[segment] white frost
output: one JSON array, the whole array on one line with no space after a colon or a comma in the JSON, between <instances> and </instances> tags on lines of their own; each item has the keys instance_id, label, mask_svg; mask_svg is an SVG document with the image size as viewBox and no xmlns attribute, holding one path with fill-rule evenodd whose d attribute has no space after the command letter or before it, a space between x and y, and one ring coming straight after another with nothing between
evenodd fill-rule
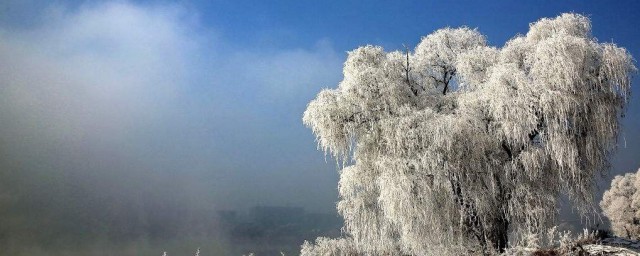
<instances>
[{"instance_id":1,"label":"white frost","mask_svg":"<svg viewBox=\"0 0 640 256\"><path fill-rule=\"evenodd\" d=\"M588 18L575 14L564 14L554 19L543 19L530 25L529 33L514 38L501 48L487 46L485 37L476 30L465 28L445 28L425 37L413 52L386 52L379 46L364 46L350 52L344 66L344 80L334 89L324 89L308 106L302 121L313 130L321 148L338 159L346 166L340 173L338 211L345 219L345 240L318 240L322 249L334 244L362 254L383 255L419 255L488 253L505 248L507 236L544 232L554 224L557 211L556 202L560 193L568 195L582 213L593 208L593 175L606 169L619 132L619 120L628 97L630 86L630 75L635 69L629 52L612 44L602 44L592 37ZM303 251L318 251L310 244L304 244Z\"/></svg>"}]
</instances>

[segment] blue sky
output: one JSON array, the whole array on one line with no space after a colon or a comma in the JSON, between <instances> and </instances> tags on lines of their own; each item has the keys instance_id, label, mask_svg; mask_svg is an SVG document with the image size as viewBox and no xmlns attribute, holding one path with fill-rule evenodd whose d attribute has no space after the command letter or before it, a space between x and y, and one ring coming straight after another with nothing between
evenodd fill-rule
<instances>
[{"instance_id":1,"label":"blue sky","mask_svg":"<svg viewBox=\"0 0 640 256\"><path fill-rule=\"evenodd\" d=\"M501 46L514 35L527 33L529 23L544 17L554 17L564 12L575 12L591 17L594 36L601 41L612 41L630 51L633 56L640 56L640 21L637 17L639 1L376 1L116 1L61 1L10 0L0 3L0 137L6 147L2 162L8 174L33 180L55 177L60 184L75 184L88 193L100 193L116 187L125 190L147 189L161 195L179 192L195 202L204 202L219 208L243 208L258 204L301 205L313 211L332 212L337 198L336 163L317 150L312 132L302 125L301 118L306 105L322 88L335 87L341 79L341 67L348 51L365 44L381 45L388 50L415 47L422 37L442 27L470 26L486 35L491 45ZM624 126L624 138L614 160L613 174L634 171L640 166L640 101L634 92ZM42 195L48 193L47 185L35 186ZM636 76L631 91L640 90ZM42 180L33 184L50 184Z\"/></svg>"}]
</instances>

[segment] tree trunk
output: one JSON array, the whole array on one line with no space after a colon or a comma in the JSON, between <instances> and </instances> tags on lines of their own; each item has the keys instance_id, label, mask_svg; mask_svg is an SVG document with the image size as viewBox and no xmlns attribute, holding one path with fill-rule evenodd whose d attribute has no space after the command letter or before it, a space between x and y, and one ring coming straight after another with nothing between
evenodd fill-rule
<instances>
[{"instance_id":1,"label":"tree trunk","mask_svg":"<svg viewBox=\"0 0 640 256\"><path fill-rule=\"evenodd\" d=\"M502 177L498 174L494 172L493 176L498 188L498 193L497 198L499 203L499 207L494 210L499 212L494 216L499 216L494 222L493 230L491 230L490 235L490 241L492 241L493 246L496 251L500 253L504 252L508 245L508 241L509 221L506 215L506 207L510 198L511 193L508 192L509 188L505 187L505 185L502 181ZM508 146L503 143L503 147L507 152L511 160L513 158L512 153Z\"/></svg>"},{"instance_id":2,"label":"tree trunk","mask_svg":"<svg viewBox=\"0 0 640 256\"><path fill-rule=\"evenodd\" d=\"M493 243L493 247L497 252L502 253L504 252L508 245L508 237L509 221L502 217L494 222L495 226L490 235L490 239Z\"/></svg>"}]
</instances>

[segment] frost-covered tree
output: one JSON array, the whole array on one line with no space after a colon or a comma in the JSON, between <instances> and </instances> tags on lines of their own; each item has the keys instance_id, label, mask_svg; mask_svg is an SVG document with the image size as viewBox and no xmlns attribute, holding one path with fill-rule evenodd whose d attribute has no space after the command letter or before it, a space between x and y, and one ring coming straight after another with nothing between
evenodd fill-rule
<instances>
[{"instance_id":1,"label":"frost-covered tree","mask_svg":"<svg viewBox=\"0 0 640 256\"><path fill-rule=\"evenodd\" d=\"M423 38L413 52L385 52L382 47L364 46L350 52L344 66L344 78L335 89L323 89L309 105L302 119L317 137L319 147L336 158L343 168L340 172L338 210L345 220L344 237L334 240L320 239L318 249L308 243L303 246L303 254L333 254L347 252L354 254L383 255L490 254L508 247L508 237L541 232L556 221L558 195L564 194L571 198L576 208L585 213L594 209L592 193L595 173L606 169L618 135L619 123L630 90L630 74L635 68L629 52L611 43L600 43L592 37L589 18L576 14L565 14L553 19L542 19L532 24L527 35L514 37L501 48L488 46L485 37L476 30L464 27L440 29Z\"/></svg>"},{"instance_id":2,"label":"frost-covered tree","mask_svg":"<svg viewBox=\"0 0 640 256\"><path fill-rule=\"evenodd\" d=\"M637 173L628 173L623 176L617 175L612 181L610 189L606 191L600 204L604 214L610 221L612 230L615 235L632 239L640 240L640 168Z\"/></svg>"}]
</instances>

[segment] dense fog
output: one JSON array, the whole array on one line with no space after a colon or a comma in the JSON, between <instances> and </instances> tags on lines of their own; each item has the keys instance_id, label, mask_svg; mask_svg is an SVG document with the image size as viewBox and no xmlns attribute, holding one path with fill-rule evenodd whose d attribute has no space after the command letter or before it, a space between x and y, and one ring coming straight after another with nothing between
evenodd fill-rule
<instances>
[{"instance_id":1,"label":"dense fog","mask_svg":"<svg viewBox=\"0 0 640 256\"><path fill-rule=\"evenodd\" d=\"M342 77L341 70L347 51L364 44L374 43L401 50L403 42L416 42L435 28L464 23L484 31L500 45L508 38L496 28L468 17L449 22L444 18L420 27L419 31L407 30L401 35L390 33L408 24L389 25L387 21L407 17L392 9L393 14L364 27L364 16L351 26L339 28L334 21L318 29L324 18L310 15L316 8L307 8L293 14L274 7L242 3L232 8L229 3L212 6L199 1L155 4L144 1L58 1L52 4L41 1L9 1L0 2L0 246L0 255L160 255L165 251L170 255L189 255L201 247L202 255L240 255L251 251L272 256L280 251L295 255L305 239L339 235L342 222L335 209L338 165L335 160L318 150L312 132L303 126L301 119L307 103L323 88L336 85ZM619 150L613 159L613 174L633 171L640 167L640 107L634 93L626 116ZM635 56L640 56L636 25L625 23L621 29L635 33L633 37L623 37L605 29L594 16L594 31L616 39ZM522 19L528 21L556 14L567 8L561 6L545 15L533 13ZM504 32L510 35L526 31L525 22ZM313 16L309 32L297 21ZM386 10L383 6L373 6L374 13ZM607 187L612 175L608 175L601 180ZM250 30L256 23L266 26ZM639 89L635 78L632 91Z\"/></svg>"},{"instance_id":2,"label":"dense fog","mask_svg":"<svg viewBox=\"0 0 640 256\"><path fill-rule=\"evenodd\" d=\"M307 49L290 49L274 52L234 49L208 29L200 28L187 8L171 5L149 7L123 2L78 5L38 6L28 12L40 12L41 16L24 27L6 20L0 32L0 104L1 177L0 248L16 248L11 254L21 251L29 244L46 249L50 247L91 247L93 243L128 243L140 239L164 241L189 236L225 235L218 220L218 211L233 210L244 212L255 206L283 206L302 207L310 213L324 213L337 218L334 210L336 169L324 161L322 153L316 151L313 139L299 121L310 93L297 85L302 82L308 87L337 79L340 70L339 57L328 43L321 42ZM278 77L290 67L305 62L308 70L302 69L293 77L282 79ZM5 12L11 12L24 6L9 3ZM205 241L189 250L207 246ZM276 62L276 70L266 70ZM150 248L161 252L162 248Z\"/></svg>"}]
</instances>

